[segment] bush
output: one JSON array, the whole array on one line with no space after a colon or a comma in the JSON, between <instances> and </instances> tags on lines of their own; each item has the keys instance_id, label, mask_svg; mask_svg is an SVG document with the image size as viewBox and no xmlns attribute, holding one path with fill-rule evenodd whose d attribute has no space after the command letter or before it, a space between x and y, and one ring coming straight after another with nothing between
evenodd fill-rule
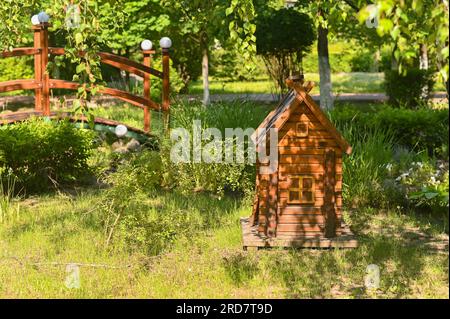
<instances>
[{"instance_id":1,"label":"bush","mask_svg":"<svg viewBox=\"0 0 450 319\"><path fill-rule=\"evenodd\" d=\"M354 207L366 206L377 207L384 207L389 205L389 198L384 190L383 184L386 174L385 164L391 160L394 150L394 137L391 131L380 128L376 128L369 130L362 130L350 125L345 125L341 130L343 135L349 142L352 146L352 154L344 157L343 166L344 183L343 192L343 198L347 205Z\"/></svg>"},{"instance_id":2,"label":"bush","mask_svg":"<svg viewBox=\"0 0 450 319\"><path fill-rule=\"evenodd\" d=\"M101 214L102 225L105 231L107 244L114 243L114 248L121 247L125 250L138 251L155 256L169 247L180 237L190 238L193 234L211 227L216 227L227 223L225 216L235 208L234 200L226 199L221 200L216 197L203 194L183 194L177 191L171 192L164 189L164 196L160 196L160 184L166 169L161 163L161 156L159 152L145 150L144 152L123 155L122 161L115 172L109 174L103 179L110 187L104 191L99 210Z\"/></svg>"},{"instance_id":3,"label":"bush","mask_svg":"<svg viewBox=\"0 0 450 319\"><path fill-rule=\"evenodd\" d=\"M408 69L406 74L401 74L396 71L389 70L385 70L385 89L386 93L389 97L389 102L394 106L402 106L410 108L417 106L424 102L426 103L429 99L435 82L434 79L434 73L429 70L423 70L412 68L413 69Z\"/></svg>"},{"instance_id":4,"label":"bush","mask_svg":"<svg viewBox=\"0 0 450 319\"><path fill-rule=\"evenodd\" d=\"M45 190L50 184L73 182L90 171L86 162L93 147L93 131L76 129L69 121L52 122L41 119L33 119L28 121L11 125L0 126L0 167L11 172L17 179L17 186L22 187L29 192Z\"/></svg>"},{"instance_id":5,"label":"bush","mask_svg":"<svg viewBox=\"0 0 450 319\"><path fill-rule=\"evenodd\" d=\"M3 81L23 79L27 79L32 78L34 74L33 67L33 59L30 57L12 57L10 58L0 58L0 82ZM8 92L3 94L28 94L32 91L27 90L21 91Z\"/></svg>"},{"instance_id":6,"label":"bush","mask_svg":"<svg viewBox=\"0 0 450 319\"><path fill-rule=\"evenodd\" d=\"M372 70L374 59L373 53L366 51L352 57L350 62L351 68L351 72L371 72Z\"/></svg>"},{"instance_id":7,"label":"bush","mask_svg":"<svg viewBox=\"0 0 450 319\"><path fill-rule=\"evenodd\" d=\"M410 150L420 151L425 150L431 155L436 155L442 158L448 157L449 132L449 115L448 110L435 110L426 108L422 108L417 110L411 110L402 108L397 109L386 106L366 113L359 108L345 106L343 107L334 109L330 115L335 124L339 127L350 125L356 129L362 131L369 129L381 128L390 129L393 135L396 144L407 148Z\"/></svg>"},{"instance_id":8,"label":"bush","mask_svg":"<svg viewBox=\"0 0 450 319\"><path fill-rule=\"evenodd\" d=\"M397 187L401 192L406 200L408 205L430 210L430 211L440 213L448 212L449 200L449 180L448 163L440 162L436 165L429 161L424 161L420 162L412 162L408 169L401 170L396 173L395 183Z\"/></svg>"},{"instance_id":9,"label":"bush","mask_svg":"<svg viewBox=\"0 0 450 319\"><path fill-rule=\"evenodd\" d=\"M164 185L180 189L185 192L194 191L207 191L222 195L226 190L244 193L248 195L253 192L255 177L255 168L253 163L194 163L191 156L191 163L173 163L170 159L170 149L174 142L170 141L165 141L162 151L162 157L164 169ZM209 128L216 128L220 130L223 138L225 135L225 128L256 128L264 118L268 110L260 106L249 103L234 102L232 103L216 103L207 108L199 104L180 104L175 106L172 110L172 128L184 128L192 134L193 120L200 120L202 124L202 130ZM203 146L209 141L202 141Z\"/></svg>"}]
</instances>

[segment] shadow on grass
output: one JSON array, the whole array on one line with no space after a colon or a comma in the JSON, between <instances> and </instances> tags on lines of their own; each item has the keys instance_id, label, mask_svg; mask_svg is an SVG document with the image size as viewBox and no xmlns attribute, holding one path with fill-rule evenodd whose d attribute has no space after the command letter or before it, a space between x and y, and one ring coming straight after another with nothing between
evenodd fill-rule
<instances>
[{"instance_id":1,"label":"shadow on grass","mask_svg":"<svg viewBox=\"0 0 450 319\"><path fill-rule=\"evenodd\" d=\"M250 254L242 252L235 252L223 256L223 265L227 273L227 274L236 286L240 286L246 282L254 278L254 277L259 271L258 261L255 255Z\"/></svg>"},{"instance_id":2,"label":"shadow on grass","mask_svg":"<svg viewBox=\"0 0 450 319\"><path fill-rule=\"evenodd\" d=\"M156 247L147 251L152 255L158 254L170 246L177 239L181 236L189 238L200 232L218 228L234 221L229 216L236 213L242 200L238 197L228 197L220 199L212 195L202 193L186 195L170 191L156 191L152 196L131 198L127 214L131 218L125 219L122 226L118 228L124 237L133 244L132 250L137 246ZM10 240L18 239L25 232L34 233L38 236L46 236L55 247L61 247L69 238L82 239L92 237L92 233L97 234L97 239L105 237L103 202L102 191L97 189L85 189L84 191L74 196L49 195L39 203L30 207L23 207L19 221L3 228L3 235Z\"/></svg>"},{"instance_id":3,"label":"shadow on grass","mask_svg":"<svg viewBox=\"0 0 450 319\"><path fill-rule=\"evenodd\" d=\"M363 239L360 243L360 247L350 250L339 251L333 250L291 250L283 254L275 256L269 260L269 265L276 277L280 279L286 289L285 298L371 298L375 296L383 298L403 298L411 296L411 288L414 281L421 273L425 267L424 258L429 252L420 248L404 247L397 241L381 236L376 236ZM364 280L366 268L370 264L375 264L381 268L380 286L375 295L365 289Z\"/></svg>"}]
</instances>

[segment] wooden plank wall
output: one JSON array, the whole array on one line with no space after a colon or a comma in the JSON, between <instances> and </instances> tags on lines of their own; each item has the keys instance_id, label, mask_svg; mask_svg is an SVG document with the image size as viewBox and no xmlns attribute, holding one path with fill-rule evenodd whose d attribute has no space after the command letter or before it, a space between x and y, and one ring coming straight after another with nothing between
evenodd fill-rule
<instances>
[{"instance_id":1,"label":"wooden plank wall","mask_svg":"<svg viewBox=\"0 0 450 319\"><path fill-rule=\"evenodd\" d=\"M314 116L305 104L298 106L279 132L279 164L278 203L277 213L278 217L277 230L277 238L308 237L323 237L325 226L325 219L323 213L323 205L325 204L324 177L325 172L324 168L325 150L334 150L336 155L335 160L335 208L336 224L340 225L342 210L342 152L334 139ZM313 175L315 182L315 204L287 204L290 184L289 175ZM297 123L303 123L308 124L308 137L299 137L296 131ZM341 231L337 228L337 234Z\"/></svg>"}]
</instances>

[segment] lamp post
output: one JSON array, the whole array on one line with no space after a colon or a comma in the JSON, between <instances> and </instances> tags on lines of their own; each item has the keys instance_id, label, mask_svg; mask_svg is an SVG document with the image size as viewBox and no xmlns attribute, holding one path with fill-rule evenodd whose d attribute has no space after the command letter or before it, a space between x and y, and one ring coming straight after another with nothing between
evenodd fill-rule
<instances>
[{"instance_id":1,"label":"lamp post","mask_svg":"<svg viewBox=\"0 0 450 319\"><path fill-rule=\"evenodd\" d=\"M152 54L156 52L152 50L153 43L149 40L143 40L141 43L141 47L143 54L143 64L149 67L151 66ZM144 89L144 97L149 100L151 99L151 94L150 89L151 85L150 74L144 73L143 83ZM150 107L147 103L144 109L144 131L149 133L150 129L151 117Z\"/></svg>"},{"instance_id":2,"label":"lamp post","mask_svg":"<svg viewBox=\"0 0 450 319\"><path fill-rule=\"evenodd\" d=\"M160 46L162 50L162 58L163 78L162 85L163 89L162 96L162 107L164 114L164 124L165 128L169 128L169 122L168 113L170 105L169 94L170 85L169 80L169 71L170 73L169 64L170 61L169 56L169 50L172 45L171 39L167 37L160 38Z\"/></svg>"}]
</instances>

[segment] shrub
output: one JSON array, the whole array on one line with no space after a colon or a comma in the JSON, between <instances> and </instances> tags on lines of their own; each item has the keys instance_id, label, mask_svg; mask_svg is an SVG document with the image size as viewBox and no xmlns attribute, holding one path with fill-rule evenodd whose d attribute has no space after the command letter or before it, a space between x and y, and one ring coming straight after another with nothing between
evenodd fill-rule
<instances>
[{"instance_id":1,"label":"shrub","mask_svg":"<svg viewBox=\"0 0 450 319\"><path fill-rule=\"evenodd\" d=\"M33 119L28 121L11 125L0 126L0 167L10 170L13 175L17 177L17 185L30 192L45 190L51 184L73 182L85 175L89 170L87 163L88 158L93 146L93 132L86 130L78 130L68 121L53 122L40 119Z\"/></svg>"},{"instance_id":2,"label":"shrub","mask_svg":"<svg viewBox=\"0 0 450 319\"><path fill-rule=\"evenodd\" d=\"M100 216L106 235L105 240L107 244L114 243L114 248L121 247L126 250L139 251L153 255L159 254L170 246L180 237L189 237L196 232L219 225L223 225L223 219L230 210L230 205L234 202L228 199L220 200L215 197L189 193L185 195L177 191L173 192L165 190L164 196L160 196L160 184L163 177L164 167L161 163L161 157L159 152L145 150L140 153L128 154L129 158L125 158L115 171L104 178L110 187L103 192L103 197L100 203ZM232 205L232 210L236 207Z\"/></svg>"},{"instance_id":3,"label":"shrub","mask_svg":"<svg viewBox=\"0 0 450 319\"><path fill-rule=\"evenodd\" d=\"M0 58L0 81L16 80L21 79L28 79L33 77L33 61L32 57L12 57L10 58ZM27 90L22 90L18 91L10 92L0 94L0 95L7 94L7 95L14 94L28 94L31 92Z\"/></svg>"},{"instance_id":4,"label":"shrub","mask_svg":"<svg viewBox=\"0 0 450 319\"><path fill-rule=\"evenodd\" d=\"M164 185L170 185L175 188L181 189L185 192L194 191L207 191L222 195L226 190L249 194L254 191L255 169L254 164L242 163L194 163L191 156L191 163L173 163L170 159L170 149L174 142L166 140L162 149L162 157L164 169ZM202 130L209 128L216 128L220 130L223 137L226 128L256 128L263 119L268 110L260 106L255 105L251 103L234 102L232 103L218 103L206 108L199 104L179 104L174 107L172 113L172 128L183 128L192 133L193 120L200 120L202 124ZM203 146L209 141L202 141Z\"/></svg>"},{"instance_id":5,"label":"shrub","mask_svg":"<svg viewBox=\"0 0 450 319\"><path fill-rule=\"evenodd\" d=\"M347 205L354 207L364 206L383 207L389 205L389 199L384 189L383 183L386 175L385 164L389 162L393 156L394 146L394 137L391 131L378 128L370 130L360 130L355 127L349 125L342 128L342 133L352 146L352 154L344 157L343 165L344 177L343 198Z\"/></svg>"},{"instance_id":6,"label":"shrub","mask_svg":"<svg viewBox=\"0 0 450 319\"><path fill-rule=\"evenodd\" d=\"M104 177L102 181L111 186L103 194L103 198L100 205L102 214L103 225L107 234L106 243L109 244L118 227L123 230L128 228L133 230L125 234L125 241L133 239L139 242L145 241L146 233L135 228L140 227L144 227L146 224L145 219L146 215L141 213L144 210L140 209L160 184L161 171L160 158L158 152L148 151L144 151L141 153L125 154L124 156L129 158L123 158L116 171Z\"/></svg>"},{"instance_id":7,"label":"shrub","mask_svg":"<svg viewBox=\"0 0 450 319\"><path fill-rule=\"evenodd\" d=\"M441 162L435 167L432 162L428 161L422 162L413 162L408 169L401 170L395 180L398 189L400 189L409 205L431 210L433 212L443 213L448 212L449 200L448 163Z\"/></svg>"},{"instance_id":8,"label":"shrub","mask_svg":"<svg viewBox=\"0 0 450 319\"><path fill-rule=\"evenodd\" d=\"M448 110L435 110L426 108L422 108L417 110L410 110L402 108L396 109L386 106L365 112L358 108L343 106L345 107L335 109L330 115L335 124L339 127L350 125L356 129L361 131L378 128L390 129L393 135L396 144L407 148L410 150L420 151L425 150L431 155L436 155L443 158L448 157L449 132L449 115Z\"/></svg>"},{"instance_id":9,"label":"shrub","mask_svg":"<svg viewBox=\"0 0 450 319\"><path fill-rule=\"evenodd\" d=\"M285 91L286 86L285 79L293 73L298 72L303 73L303 67L302 62L304 57L310 50L315 38L315 32L311 18L306 14L290 8L283 8L279 10L268 9L264 13L258 16L256 20L257 29L255 33L257 54L261 56L266 66L269 75L279 92Z\"/></svg>"},{"instance_id":10,"label":"shrub","mask_svg":"<svg viewBox=\"0 0 450 319\"><path fill-rule=\"evenodd\" d=\"M389 97L389 102L394 106L402 106L410 108L419 106L421 102L427 102L429 99L435 82L433 72L426 70L422 70L413 68L407 70L406 74L400 74L399 72L390 70L385 70L385 87L386 93Z\"/></svg>"},{"instance_id":11,"label":"shrub","mask_svg":"<svg viewBox=\"0 0 450 319\"><path fill-rule=\"evenodd\" d=\"M367 51L366 51L353 56L351 59L350 63L351 67L351 72L371 72L373 66L374 58L372 53Z\"/></svg>"}]
</instances>

